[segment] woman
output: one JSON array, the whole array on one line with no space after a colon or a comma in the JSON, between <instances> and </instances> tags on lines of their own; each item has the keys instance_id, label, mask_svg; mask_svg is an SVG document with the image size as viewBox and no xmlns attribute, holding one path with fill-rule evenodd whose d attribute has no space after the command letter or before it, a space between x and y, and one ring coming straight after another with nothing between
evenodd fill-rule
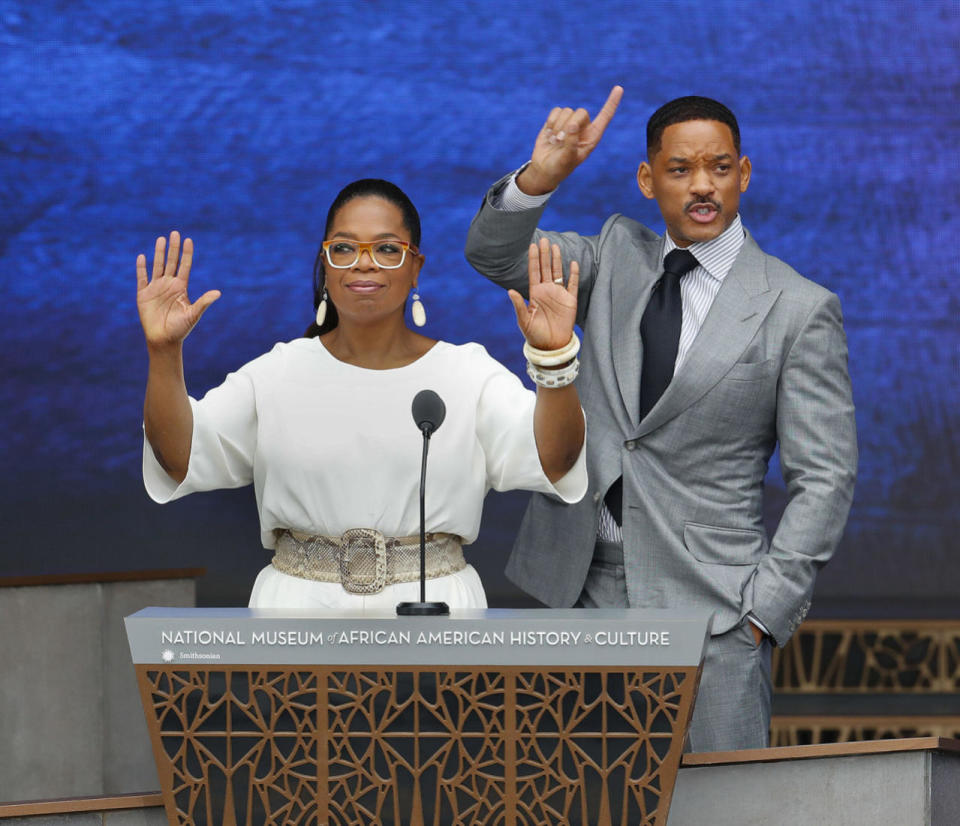
<instances>
[{"instance_id":1,"label":"woman","mask_svg":"<svg viewBox=\"0 0 960 826\"><path fill-rule=\"evenodd\" d=\"M138 306L150 357L144 412L144 481L151 498L163 503L195 491L255 484L263 545L275 551L274 560L258 576L250 600L251 607L352 612L392 611L397 602L419 599L419 485L421 438L411 417L411 401L420 389L434 389L446 403L446 418L432 438L427 480L428 600L446 601L452 607L486 607L479 575L464 561L460 545L475 540L486 490L524 488L552 493L567 502L578 501L586 491L583 415L572 382L577 370L574 324L579 265L572 261L568 285L564 287L559 248L530 246L530 306L516 292L511 295L538 390L535 396L477 344L456 346L428 338L406 326L404 312L408 294L415 290L424 258L419 251L420 218L405 193L386 181L367 179L348 184L331 205L315 270L317 322L303 338L280 344L232 374L199 402L188 397L183 378L182 341L220 292L208 291L192 304L186 296L193 251L191 240L157 238L151 278L147 277L145 255L137 258ZM414 320L422 325L422 304L414 293Z\"/></svg>"}]
</instances>

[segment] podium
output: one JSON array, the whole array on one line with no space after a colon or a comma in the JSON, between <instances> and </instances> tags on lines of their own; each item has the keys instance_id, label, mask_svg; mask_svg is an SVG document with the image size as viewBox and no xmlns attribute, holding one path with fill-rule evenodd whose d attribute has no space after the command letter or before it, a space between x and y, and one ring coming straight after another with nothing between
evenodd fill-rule
<instances>
[{"instance_id":1,"label":"podium","mask_svg":"<svg viewBox=\"0 0 960 826\"><path fill-rule=\"evenodd\" d=\"M453 612L450 617L394 617L292 616L245 609L145 608L125 621L170 824L269 824L449 826L579 824L594 826L666 826L672 791L691 714L709 622L707 614L636 610L497 610Z\"/></svg>"}]
</instances>

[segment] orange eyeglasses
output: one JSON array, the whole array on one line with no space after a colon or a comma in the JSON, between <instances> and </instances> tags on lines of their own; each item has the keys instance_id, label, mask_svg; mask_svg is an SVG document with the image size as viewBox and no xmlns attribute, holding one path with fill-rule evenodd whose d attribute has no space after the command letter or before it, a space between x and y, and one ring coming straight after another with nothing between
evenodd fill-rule
<instances>
[{"instance_id":1,"label":"orange eyeglasses","mask_svg":"<svg viewBox=\"0 0 960 826\"><path fill-rule=\"evenodd\" d=\"M361 254L366 251L376 265L385 269L399 268L404 263L407 250L417 255L419 251L415 246L407 242L392 239L367 242L342 239L325 240L322 244L328 263L333 267L343 269L353 267L359 262Z\"/></svg>"}]
</instances>

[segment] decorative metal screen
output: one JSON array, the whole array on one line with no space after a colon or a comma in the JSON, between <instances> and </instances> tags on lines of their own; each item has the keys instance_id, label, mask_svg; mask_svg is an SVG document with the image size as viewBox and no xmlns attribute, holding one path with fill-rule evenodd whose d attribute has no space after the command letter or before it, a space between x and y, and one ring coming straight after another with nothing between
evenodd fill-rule
<instances>
[{"instance_id":1,"label":"decorative metal screen","mask_svg":"<svg viewBox=\"0 0 960 826\"><path fill-rule=\"evenodd\" d=\"M354 667L216 668L142 665L136 666L171 823L183 824L352 826L373 824L415 826L587 826L664 826L692 705L696 668L628 672L618 669L412 667L408 669Z\"/></svg>"},{"instance_id":2,"label":"decorative metal screen","mask_svg":"<svg viewBox=\"0 0 960 826\"><path fill-rule=\"evenodd\" d=\"M773 747L929 736L960 737L960 706L956 699L960 684L960 624L955 620L859 620L840 619L806 621L784 649L775 652L773 662L775 690L781 711L772 719L771 740Z\"/></svg>"},{"instance_id":3,"label":"decorative metal screen","mask_svg":"<svg viewBox=\"0 0 960 826\"><path fill-rule=\"evenodd\" d=\"M915 621L819 620L804 623L786 647L774 654L774 678L777 693L953 693L960 690L960 625L955 621Z\"/></svg>"}]
</instances>

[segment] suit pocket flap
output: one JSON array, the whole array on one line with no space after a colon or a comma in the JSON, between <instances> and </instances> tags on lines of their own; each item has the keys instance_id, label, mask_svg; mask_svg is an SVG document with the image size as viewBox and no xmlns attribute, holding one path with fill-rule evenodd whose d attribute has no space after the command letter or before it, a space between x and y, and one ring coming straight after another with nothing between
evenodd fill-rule
<instances>
[{"instance_id":1,"label":"suit pocket flap","mask_svg":"<svg viewBox=\"0 0 960 826\"><path fill-rule=\"evenodd\" d=\"M687 549L698 561L710 564L739 565L753 565L760 561L765 553L765 540L763 532L756 530L710 526L687 522L684 526L684 542Z\"/></svg>"},{"instance_id":2,"label":"suit pocket flap","mask_svg":"<svg viewBox=\"0 0 960 826\"><path fill-rule=\"evenodd\" d=\"M778 363L776 359L769 359L761 362L739 362L733 365L729 371L724 375L724 379L744 381L751 381L763 378L772 374L776 371Z\"/></svg>"}]
</instances>

